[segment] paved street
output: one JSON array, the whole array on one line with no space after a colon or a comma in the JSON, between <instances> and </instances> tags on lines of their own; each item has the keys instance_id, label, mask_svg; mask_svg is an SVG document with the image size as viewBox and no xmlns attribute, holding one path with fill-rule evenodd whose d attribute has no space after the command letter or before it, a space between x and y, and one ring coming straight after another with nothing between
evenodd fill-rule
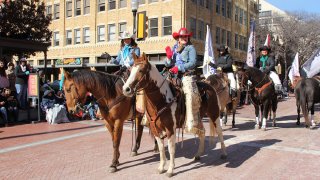
<instances>
[{"instance_id":1,"label":"paved street","mask_svg":"<svg viewBox=\"0 0 320 180\"><path fill-rule=\"evenodd\" d=\"M169 179L163 174L158 174L156 170L159 162L159 154L152 153L153 141L149 134L149 129L145 128L141 145L138 156L131 158L130 153L132 142L131 122L126 123L120 148L121 153L119 171L112 174L107 171L112 159L112 145L110 136L103 126L103 121L84 121L55 125L50 125L44 122L35 124L18 125L0 129L0 179L126 179ZM319 163L320 159L320 129L311 130L295 125L296 113L294 96L280 103L278 107L278 127L272 128L269 121L267 131L254 130L254 118L253 105L245 106L238 111L236 119L237 128L231 130L231 120L224 128L225 142L227 146L228 157L225 161L220 159L220 144L218 143L215 148L210 149L207 136L205 151L199 162L194 162L192 159L197 150L198 142L193 135L185 134L182 148L181 136L177 143L175 167L173 179L305 179L320 179ZM319 110L315 116L319 122ZM207 132L209 123L205 122Z\"/></svg>"}]
</instances>

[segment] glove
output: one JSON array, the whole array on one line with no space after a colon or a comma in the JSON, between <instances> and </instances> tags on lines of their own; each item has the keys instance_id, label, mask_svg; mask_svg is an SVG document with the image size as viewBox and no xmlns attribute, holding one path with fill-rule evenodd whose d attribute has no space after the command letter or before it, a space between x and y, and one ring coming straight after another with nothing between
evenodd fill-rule
<instances>
[{"instance_id":1,"label":"glove","mask_svg":"<svg viewBox=\"0 0 320 180\"><path fill-rule=\"evenodd\" d=\"M232 68L235 73L237 70L237 66L236 65L232 65Z\"/></svg>"},{"instance_id":2,"label":"glove","mask_svg":"<svg viewBox=\"0 0 320 180\"><path fill-rule=\"evenodd\" d=\"M178 73L178 68L179 67L175 66L169 70L171 73L176 74Z\"/></svg>"},{"instance_id":3,"label":"glove","mask_svg":"<svg viewBox=\"0 0 320 180\"><path fill-rule=\"evenodd\" d=\"M31 73L28 71L26 71L25 74L28 75Z\"/></svg>"},{"instance_id":4,"label":"glove","mask_svg":"<svg viewBox=\"0 0 320 180\"><path fill-rule=\"evenodd\" d=\"M218 71L222 71L222 68L220 67L217 68Z\"/></svg>"},{"instance_id":5,"label":"glove","mask_svg":"<svg viewBox=\"0 0 320 180\"><path fill-rule=\"evenodd\" d=\"M173 53L170 47L168 45L165 49L167 58L170 59L172 58Z\"/></svg>"}]
</instances>

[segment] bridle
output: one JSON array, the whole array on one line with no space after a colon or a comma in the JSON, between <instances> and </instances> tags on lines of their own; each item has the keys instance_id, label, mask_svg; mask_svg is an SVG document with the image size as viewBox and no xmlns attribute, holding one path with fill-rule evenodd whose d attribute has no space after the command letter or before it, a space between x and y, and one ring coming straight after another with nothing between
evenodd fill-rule
<instances>
[{"instance_id":1,"label":"bridle","mask_svg":"<svg viewBox=\"0 0 320 180\"><path fill-rule=\"evenodd\" d=\"M74 100L76 105L75 106L76 111L78 109L82 109L81 104L79 101L79 99L80 95L79 95L77 87L73 84L75 83L71 83L68 89L66 87L65 89L67 93L71 93L71 88L73 85L77 96L78 97L74 97L73 100Z\"/></svg>"},{"instance_id":2,"label":"bridle","mask_svg":"<svg viewBox=\"0 0 320 180\"><path fill-rule=\"evenodd\" d=\"M244 89L248 89L248 91L250 91L256 88L258 87L256 86L258 86L268 77L267 74L265 74L263 79L258 83L254 86L253 86L250 88L247 87L249 86L244 84L247 84L243 82L243 77L241 79L241 86L245 87L244 88ZM245 76L247 79L248 81L250 79L246 72L245 72L240 75L243 76Z\"/></svg>"}]
</instances>

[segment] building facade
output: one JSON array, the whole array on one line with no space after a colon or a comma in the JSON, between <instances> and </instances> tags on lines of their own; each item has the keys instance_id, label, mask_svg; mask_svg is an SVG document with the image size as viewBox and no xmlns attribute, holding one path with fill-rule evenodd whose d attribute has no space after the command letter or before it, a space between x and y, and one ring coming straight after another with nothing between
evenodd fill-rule
<instances>
[{"instance_id":1,"label":"building facade","mask_svg":"<svg viewBox=\"0 0 320 180\"><path fill-rule=\"evenodd\" d=\"M244 60L246 57L246 51L249 31L250 18L254 19L258 18L258 4L256 0L140 0L138 12L146 12L147 19L147 35L145 39L137 42L140 49L148 55L150 61L156 64L162 64L166 56L164 48L169 45L172 46L175 42L172 37L172 33L177 31L182 27L187 27L189 31L193 32L192 42L196 47L198 58L198 63L201 64L204 50L206 31L206 24L211 28L214 48L221 44L225 44L229 46L234 59ZM133 14L131 10L131 0L45 0L47 14L51 15L53 20L50 28L53 32L52 43L47 55L47 68L56 69L60 67L70 68L95 67L100 68L107 66L112 68L112 65L107 63L105 59L99 58L104 51L115 57L120 49L120 42L118 38L123 31L133 32ZM41 53L29 58L29 63L35 67L44 68L43 54Z\"/></svg>"}]
</instances>

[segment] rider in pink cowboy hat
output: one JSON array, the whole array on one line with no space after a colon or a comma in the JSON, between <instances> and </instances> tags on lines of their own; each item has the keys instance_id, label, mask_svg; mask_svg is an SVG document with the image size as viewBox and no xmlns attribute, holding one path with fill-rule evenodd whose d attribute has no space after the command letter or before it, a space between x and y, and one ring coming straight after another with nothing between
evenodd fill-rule
<instances>
[{"instance_id":1,"label":"rider in pink cowboy hat","mask_svg":"<svg viewBox=\"0 0 320 180\"><path fill-rule=\"evenodd\" d=\"M182 27L178 32L174 32L172 35L175 40L177 40L177 42L171 49L168 45L166 48L167 60L165 63L166 67L171 67L170 71L175 74L179 73L178 72L178 71L183 73L186 71L191 70L195 67L196 63L196 51L190 40L191 35L192 37L192 32L189 32L186 28Z\"/></svg>"}]
</instances>

